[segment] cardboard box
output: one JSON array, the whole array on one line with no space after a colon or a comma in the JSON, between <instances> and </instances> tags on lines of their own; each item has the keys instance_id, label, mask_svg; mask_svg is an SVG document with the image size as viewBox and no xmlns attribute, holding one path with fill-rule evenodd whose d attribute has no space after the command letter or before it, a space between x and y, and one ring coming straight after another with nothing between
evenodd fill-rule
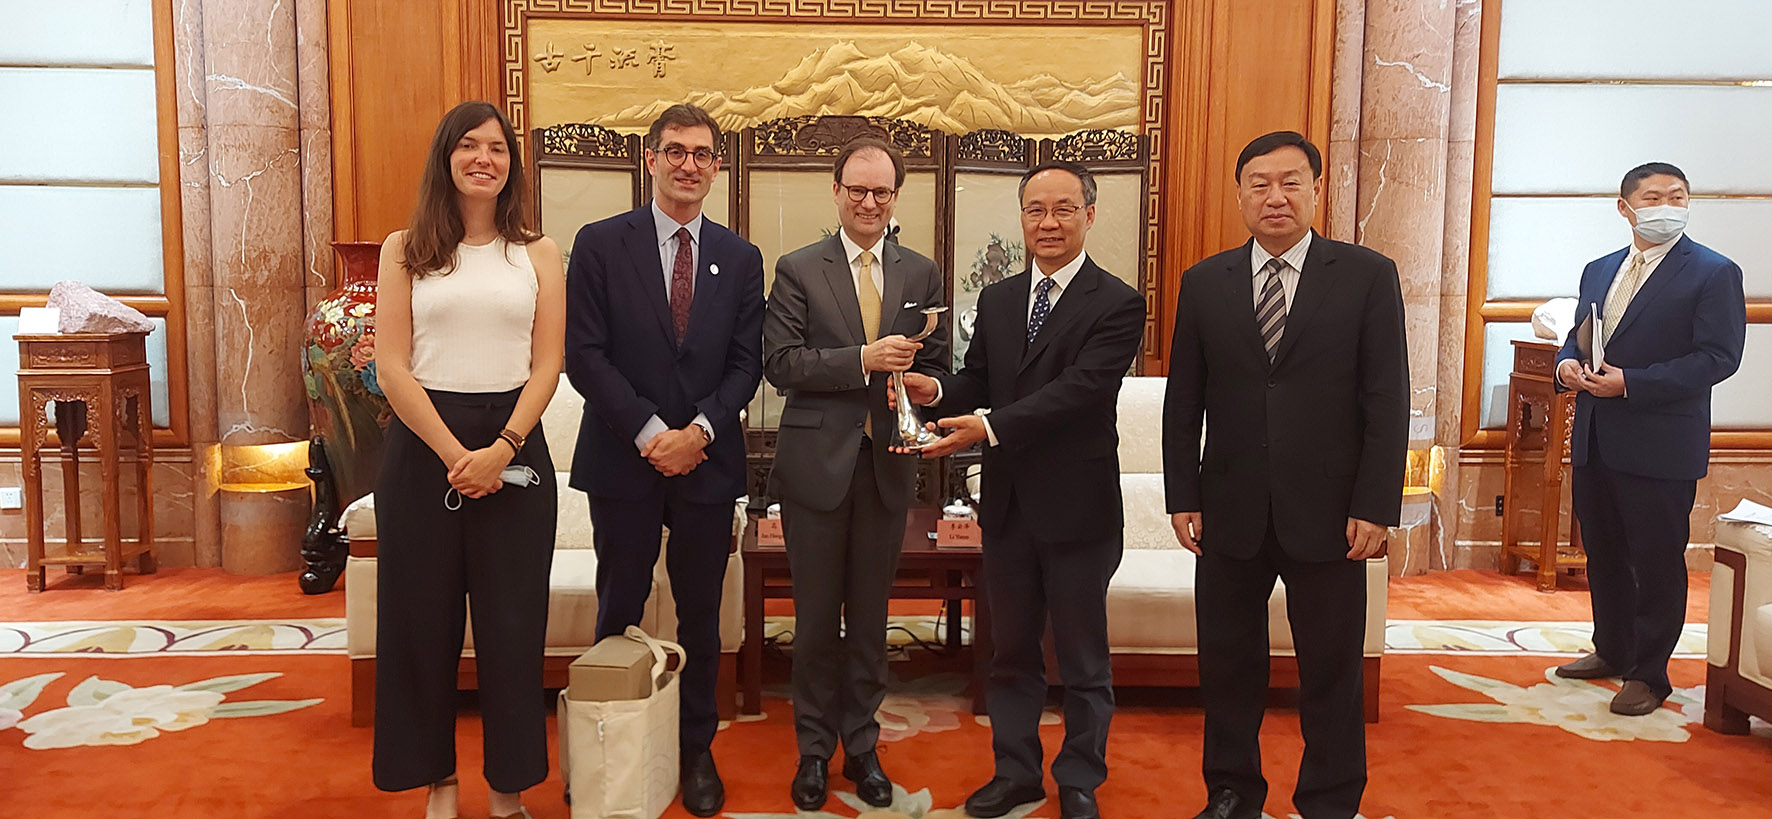
<instances>
[{"instance_id":1,"label":"cardboard box","mask_svg":"<svg viewBox=\"0 0 1772 819\"><path fill-rule=\"evenodd\" d=\"M654 673L655 660L649 648L640 642L618 635L613 635L598 642L570 664L567 699L577 701L614 701L644 699L651 694L651 678Z\"/></svg>"}]
</instances>

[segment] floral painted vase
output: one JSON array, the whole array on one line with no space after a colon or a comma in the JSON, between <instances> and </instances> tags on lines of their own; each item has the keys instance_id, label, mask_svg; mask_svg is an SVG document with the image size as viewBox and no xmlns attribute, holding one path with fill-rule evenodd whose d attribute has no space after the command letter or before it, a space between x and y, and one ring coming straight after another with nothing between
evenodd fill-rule
<instances>
[{"instance_id":1,"label":"floral painted vase","mask_svg":"<svg viewBox=\"0 0 1772 819\"><path fill-rule=\"evenodd\" d=\"M344 276L339 288L317 304L307 326L302 358L303 378L310 409L312 434L324 440L338 502L344 505L372 491L378 471L385 429L393 413L377 381L374 348L374 315L380 242L333 242L333 247L344 263Z\"/></svg>"}]
</instances>

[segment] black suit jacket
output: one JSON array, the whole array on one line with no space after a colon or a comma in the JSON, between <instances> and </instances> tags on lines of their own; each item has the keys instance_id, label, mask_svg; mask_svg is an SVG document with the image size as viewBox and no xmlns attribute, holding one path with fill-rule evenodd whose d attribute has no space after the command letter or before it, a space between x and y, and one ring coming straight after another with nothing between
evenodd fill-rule
<instances>
[{"instance_id":1,"label":"black suit jacket","mask_svg":"<svg viewBox=\"0 0 1772 819\"><path fill-rule=\"evenodd\" d=\"M1265 538L1270 516L1282 550L1299 560L1344 560L1348 547L1345 534L1348 517L1394 527L1399 521L1408 435L1409 397L1403 306L1395 263L1371 250L1313 235L1275 361L1270 365L1255 319L1250 243L1203 260L1184 273L1178 298L1165 404L1163 453L1169 512L1202 512L1202 548L1233 557L1253 557ZM1204 420L1206 437L1203 456L1199 438Z\"/></svg>"},{"instance_id":2,"label":"black suit jacket","mask_svg":"<svg viewBox=\"0 0 1772 819\"><path fill-rule=\"evenodd\" d=\"M979 297L974 335L959 373L942 379L943 394L939 415L952 416L989 406L989 423L1000 443L984 449L979 521L987 535L1000 530L1010 514L1025 514L1029 527L1054 541L1067 542L1117 537L1122 526L1116 415L1118 389L1138 353L1145 323L1144 299L1137 291L1086 259L1031 343L1025 339L1032 274L1029 270L984 288Z\"/></svg>"},{"instance_id":3,"label":"black suit jacket","mask_svg":"<svg viewBox=\"0 0 1772 819\"><path fill-rule=\"evenodd\" d=\"M889 508L907 508L914 489L917 456L888 452L896 419L886 406L887 374L874 373L864 381L860 350L866 342L854 280L841 237L835 235L780 257L764 321L765 373L770 384L787 390L770 482L770 492L816 510L836 509L849 491L866 418L873 414L873 465L881 498ZM921 333L926 321L920 310L943 304L944 281L933 261L893 242L880 243L882 274L880 335ZM923 343L912 369L931 376L946 375L949 352L945 321Z\"/></svg>"},{"instance_id":4,"label":"black suit jacket","mask_svg":"<svg viewBox=\"0 0 1772 819\"><path fill-rule=\"evenodd\" d=\"M1710 452L1711 388L1737 371L1744 348L1746 320L1741 269L1733 261L1684 236L1670 250L1632 300L1604 349L1606 367L1623 369L1627 389L1624 397L1598 398L1584 391L1577 396L1570 458L1575 467L1588 464L1590 445L1598 445L1605 465L1626 473L1667 480L1695 480L1707 474ZM1582 273L1575 323L1557 359L1587 360L1580 337L1595 305L1601 306L1626 257L1628 247L1589 263Z\"/></svg>"},{"instance_id":5,"label":"black suit jacket","mask_svg":"<svg viewBox=\"0 0 1772 819\"><path fill-rule=\"evenodd\" d=\"M666 479L640 454L633 441L654 413L671 428L682 428L700 412L714 425L715 439L706 451L708 459L686 475L668 479L682 481L686 498L699 503L728 502L745 493L745 447L738 414L754 396L761 377L762 261L757 247L704 217L687 335L679 345L671 321L651 204L586 226L576 236L567 279L568 312L565 365L568 377L587 402L572 465L570 486L604 498L641 498L661 490Z\"/></svg>"}]
</instances>

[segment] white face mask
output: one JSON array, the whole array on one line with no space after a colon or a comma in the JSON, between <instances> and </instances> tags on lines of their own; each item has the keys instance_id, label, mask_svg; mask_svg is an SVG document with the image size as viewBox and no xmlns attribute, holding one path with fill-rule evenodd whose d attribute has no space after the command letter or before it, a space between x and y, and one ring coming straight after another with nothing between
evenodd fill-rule
<instances>
[{"instance_id":1,"label":"white face mask","mask_svg":"<svg viewBox=\"0 0 1772 819\"><path fill-rule=\"evenodd\" d=\"M1687 207L1668 205L1630 209L1637 218L1633 229L1636 235L1652 244L1661 244L1671 240L1680 235L1688 224L1689 211Z\"/></svg>"}]
</instances>

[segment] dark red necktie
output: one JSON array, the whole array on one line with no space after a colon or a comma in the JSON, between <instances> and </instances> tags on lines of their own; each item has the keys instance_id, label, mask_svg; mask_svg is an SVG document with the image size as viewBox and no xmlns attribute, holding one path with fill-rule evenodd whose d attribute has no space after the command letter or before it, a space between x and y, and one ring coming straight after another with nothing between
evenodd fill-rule
<instances>
[{"instance_id":1,"label":"dark red necktie","mask_svg":"<svg viewBox=\"0 0 1772 819\"><path fill-rule=\"evenodd\" d=\"M672 269L670 303L673 326L679 343L684 338L687 330L693 296L693 275L692 242L688 229L680 227L676 233L677 247Z\"/></svg>"}]
</instances>

